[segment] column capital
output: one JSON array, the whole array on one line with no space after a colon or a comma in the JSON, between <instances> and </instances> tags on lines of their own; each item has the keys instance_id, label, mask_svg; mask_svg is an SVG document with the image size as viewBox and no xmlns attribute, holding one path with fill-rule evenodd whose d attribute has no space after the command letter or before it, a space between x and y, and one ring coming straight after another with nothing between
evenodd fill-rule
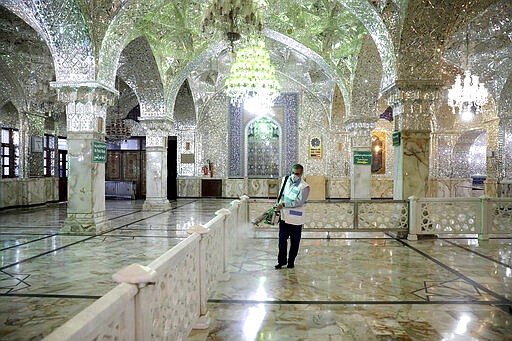
<instances>
[{"instance_id":1,"label":"column capital","mask_svg":"<svg viewBox=\"0 0 512 341\"><path fill-rule=\"evenodd\" d=\"M50 86L56 90L58 100L64 103L85 103L92 102L93 104L106 105L114 105L115 99L119 96L119 92L114 88L108 86L102 83L94 81L79 81L75 82L71 81L67 82L62 81L58 82L51 82Z\"/></svg>"},{"instance_id":2,"label":"column capital","mask_svg":"<svg viewBox=\"0 0 512 341\"><path fill-rule=\"evenodd\" d=\"M146 146L155 146L157 147L165 145L165 139L172 131L173 126L170 120L164 118L156 119L155 118L149 119L145 118L141 118L140 121L141 124L146 133Z\"/></svg>"},{"instance_id":3,"label":"column capital","mask_svg":"<svg viewBox=\"0 0 512 341\"><path fill-rule=\"evenodd\" d=\"M410 91L428 92L437 91L443 88L445 85L442 81L438 80L396 80L395 82L386 88L382 92L382 96L388 99L388 102L390 102L398 96L399 98L401 92L412 92Z\"/></svg>"},{"instance_id":4,"label":"column capital","mask_svg":"<svg viewBox=\"0 0 512 341\"><path fill-rule=\"evenodd\" d=\"M398 126L399 130L407 129L429 131L431 130L431 122L434 110L434 106L440 103L440 99L441 91L444 85L441 81L435 80L397 80L394 84L383 91L383 95L393 109L393 117L398 120Z\"/></svg>"},{"instance_id":5,"label":"column capital","mask_svg":"<svg viewBox=\"0 0 512 341\"><path fill-rule=\"evenodd\" d=\"M371 148L371 132L376 126L377 117L361 116L363 117L349 117L344 121L346 128L349 132L352 139L352 147L358 148L360 147L367 148Z\"/></svg>"}]
</instances>

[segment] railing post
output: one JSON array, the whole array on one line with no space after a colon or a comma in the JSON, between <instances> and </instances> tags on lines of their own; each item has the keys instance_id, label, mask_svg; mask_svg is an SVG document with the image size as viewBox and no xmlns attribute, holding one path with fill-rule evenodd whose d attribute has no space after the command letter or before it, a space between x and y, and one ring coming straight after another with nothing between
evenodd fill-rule
<instances>
[{"instance_id":1,"label":"railing post","mask_svg":"<svg viewBox=\"0 0 512 341\"><path fill-rule=\"evenodd\" d=\"M489 233L488 235L489 228L489 224L493 223L491 217L490 219L489 208L489 198L484 195L479 197L481 206L481 214L480 231L478 235L478 239L481 240L489 240Z\"/></svg>"},{"instance_id":2,"label":"railing post","mask_svg":"<svg viewBox=\"0 0 512 341\"><path fill-rule=\"evenodd\" d=\"M245 225L246 224L250 221L248 220L249 214L249 209L248 200L250 198L246 195L242 195L240 198L242 205L241 215L242 217L241 222L239 219L239 224L241 223Z\"/></svg>"},{"instance_id":3,"label":"railing post","mask_svg":"<svg viewBox=\"0 0 512 341\"><path fill-rule=\"evenodd\" d=\"M231 206L233 210L236 214L234 214L234 222L233 222L235 227L238 228L239 224L240 216L239 218L240 204L240 200L234 200L232 201L231 202Z\"/></svg>"},{"instance_id":4,"label":"railing post","mask_svg":"<svg viewBox=\"0 0 512 341\"><path fill-rule=\"evenodd\" d=\"M238 233L240 229L241 220L240 216L242 208L241 207L241 201L239 200L234 200L231 202L233 222L232 231L238 234ZM231 252L234 253L239 247L239 241L237 240L235 245L231 245Z\"/></svg>"},{"instance_id":5,"label":"railing post","mask_svg":"<svg viewBox=\"0 0 512 341\"><path fill-rule=\"evenodd\" d=\"M197 233L202 237L199 241L199 272L200 304L199 318L193 326L193 329L205 329L209 328L210 320L208 316L207 305L207 291L206 260L206 256L204 239L204 235L210 232L211 230L202 225L195 225L186 231L190 234Z\"/></svg>"},{"instance_id":6,"label":"railing post","mask_svg":"<svg viewBox=\"0 0 512 341\"><path fill-rule=\"evenodd\" d=\"M121 269L112 276L113 280L119 283L126 283L136 285L139 290L135 298L135 319L134 323L135 329L135 340L146 341L150 341L152 338L152 331L153 325L152 316L148 302L152 302L153 287L147 286L155 282L157 275L156 271L146 266L136 264L132 264Z\"/></svg>"},{"instance_id":7,"label":"railing post","mask_svg":"<svg viewBox=\"0 0 512 341\"><path fill-rule=\"evenodd\" d=\"M228 220L228 216L232 213L229 209L223 208L215 212L216 215L221 215L224 217L222 227L222 235L223 253L222 257L223 259L223 263L222 267L224 272L218 277L220 281L228 281L230 277L228 270L228 263L230 252L229 253L230 242L236 242L237 236L230 236L227 232L228 228L227 224ZM232 240L235 239L235 241Z\"/></svg>"},{"instance_id":8,"label":"railing post","mask_svg":"<svg viewBox=\"0 0 512 341\"><path fill-rule=\"evenodd\" d=\"M409 240L416 240L418 239L417 235L419 226L418 221L418 213L419 209L418 198L413 196L408 197L409 203L409 232L407 238Z\"/></svg>"}]
</instances>

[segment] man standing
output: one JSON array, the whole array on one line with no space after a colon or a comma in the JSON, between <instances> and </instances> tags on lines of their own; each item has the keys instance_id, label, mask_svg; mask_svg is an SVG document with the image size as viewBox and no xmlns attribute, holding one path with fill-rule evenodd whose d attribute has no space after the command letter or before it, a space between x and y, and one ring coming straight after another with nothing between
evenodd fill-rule
<instances>
[{"instance_id":1,"label":"man standing","mask_svg":"<svg viewBox=\"0 0 512 341\"><path fill-rule=\"evenodd\" d=\"M285 265L289 268L294 268L295 259L298 253L301 236L302 225L305 223L305 207L310 189L309 185L302 179L303 171L303 166L299 164L292 165L292 172L284 185L283 196L276 208L281 214L279 224L279 240L278 263L274 269L280 269ZM290 238L290 249L287 260L287 239Z\"/></svg>"}]
</instances>

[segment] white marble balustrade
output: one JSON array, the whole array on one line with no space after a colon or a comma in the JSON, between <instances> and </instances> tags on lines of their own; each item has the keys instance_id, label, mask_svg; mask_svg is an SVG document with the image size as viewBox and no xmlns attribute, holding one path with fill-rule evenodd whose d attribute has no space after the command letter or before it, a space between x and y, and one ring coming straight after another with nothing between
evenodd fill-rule
<instances>
[{"instance_id":1,"label":"white marble balustrade","mask_svg":"<svg viewBox=\"0 0 512 341\"><path fill-rule=\"evenodd\" d=\"M417 241L418 235L457 235L478 234L479 239L488 239L490 234L501 234L512 235L512 199L508 198L491 198L483 196L478 198L422 198L410 197L409 234L408 239Z\"/></svg>"},{"instance_id":2,"label":"white marble balustrade","mask_svg":"<svg viewBox=\"0 0 512 341\"><path fill-rule=\"evenodd\" d=\"M216 211L216 216L204 225L196 225L189 230L190 236L146 266L133 264L118 271L112 278L121 283L90 306L47 336L44 340L80 340L103 339L136 340L185 340L193 328L208 328L207 305L208 293L227 271L227 257L234 252L233 240L239 240L247 236L247 196L240 200L234 200L229 207Z\"/></svg>"},{"instance_id":3,"label":"white marble balustrade","mask_svg":"<svg viewBox=\"0 0 512 341\"><path fill-rule=\"evenodd\" d=\"M408 220L407 201L381 200L363 200L360 201L311 202L306 205L306 222L304 226L304 231L385 231L407 230ZM250 219L254 219L274 205L274 200L268 200L254 199L249 201L249 209ZM261 228L269 228L262 223L258 225Z\"/></svg>"}]
</instances>

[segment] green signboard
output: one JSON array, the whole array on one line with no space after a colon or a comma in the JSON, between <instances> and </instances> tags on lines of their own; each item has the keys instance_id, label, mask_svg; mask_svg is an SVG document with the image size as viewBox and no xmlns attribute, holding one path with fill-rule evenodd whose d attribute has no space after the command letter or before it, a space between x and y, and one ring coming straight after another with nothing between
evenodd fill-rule
<instances>
[{"instance_id":1,"label":"green signboard","mask_svg":"<svg viewBox=\"0 0 512 341\"><path fill-rule=\"evenodd\" d=\"M95 163L106 163L107 150L105 142L95 141L93 141L93 147L92 145L93 151L93 158L92 162Z\"/></svg>"},{"instance_id":2,"label":"green signboard","mask_svg":"<svg viewBox=\"0 0 512 341\"><path fill-rule=\"evenodd\" d=\"M370 151L354 151L354 164L357 165L371 165L372 163L372 152Z\"/></svg>"},{"instance_id":3,"label":"green signboard","mask_svg":"<svg viewBox=\"0 0 512 341\"><path fill-rule=\"evenodd\" d=\"M401 142L401 133L398 131L394 131L392 135L392 142L393 146L399 146Z\"/></svg>"}]
</instances>

